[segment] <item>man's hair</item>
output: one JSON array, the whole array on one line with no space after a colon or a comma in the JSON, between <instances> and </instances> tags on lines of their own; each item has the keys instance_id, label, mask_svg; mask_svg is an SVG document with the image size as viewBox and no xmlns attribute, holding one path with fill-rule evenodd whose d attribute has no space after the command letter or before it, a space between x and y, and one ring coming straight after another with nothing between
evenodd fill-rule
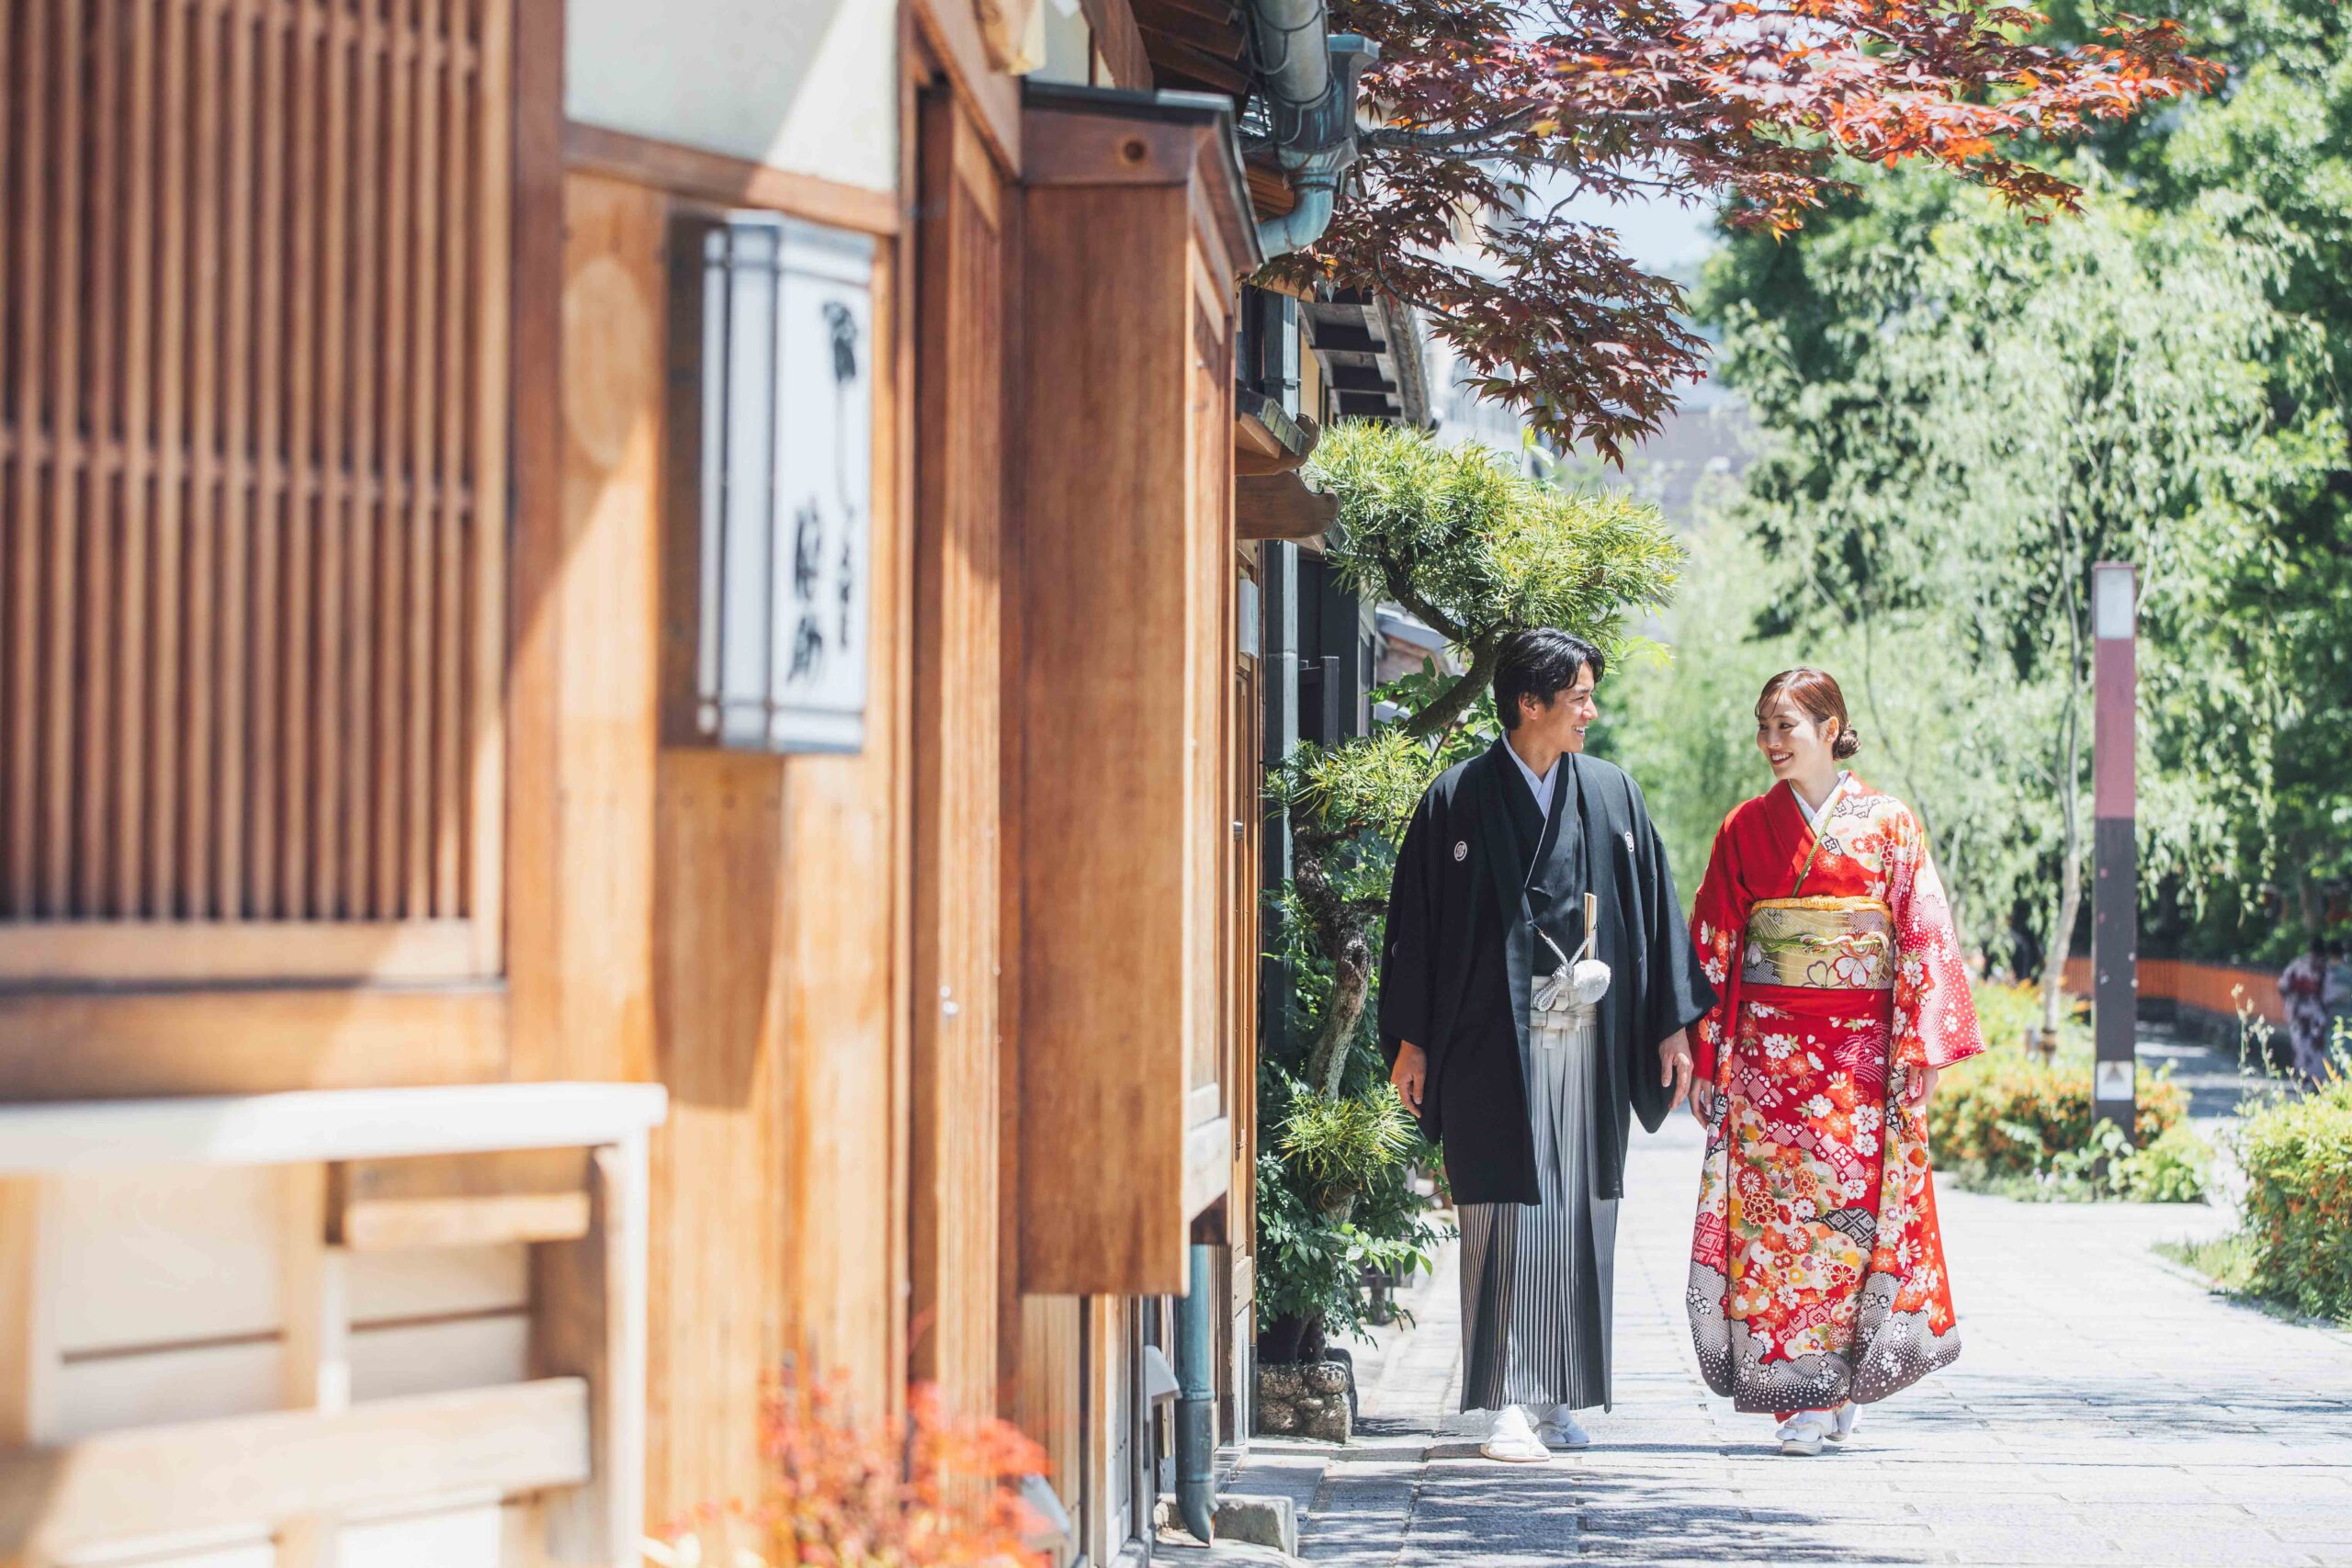
<instances>
[{"instance_id":1,"label":"man's hair","mask_svg":"<svg viewBox=\"0 0 2352 1568\"><path fill-rule=\"evenodd\" d=\"M1605 674L1605 658L1598 649L1582 638L1556 628L1540 627L1509 634L1499 645L1492 694L1504 729L1515 730L1522 720L1521 699L1527 696L1543 705L1576 682L1581 671L1589 666L1596 682Z\"/></svg>"}]
</instances>

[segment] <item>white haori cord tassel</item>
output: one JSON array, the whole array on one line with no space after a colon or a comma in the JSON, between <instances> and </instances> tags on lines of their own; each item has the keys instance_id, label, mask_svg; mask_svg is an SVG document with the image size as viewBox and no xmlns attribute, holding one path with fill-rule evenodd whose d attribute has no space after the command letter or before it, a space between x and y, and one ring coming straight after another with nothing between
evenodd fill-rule
<instances>
[{"instance_id":1,"label":"white haori cord tassel","mask_svg":"<svg viewBox=\"0 0 2352 1568\"><path fill-rule=\"evenodd\" d=\"M1609 965L1593 956L1597 941L1598 897L1588 892L1584 897L1585 939L1573 961L1544 931L1537 931L1558 963L1553 973L1539 977L1532 987L1530 1027L1534 1044L1545 1050L1558 1049L1590 1021L1599 1001L1607 992L1612 976Z\"/></svg>"}]
</instances>

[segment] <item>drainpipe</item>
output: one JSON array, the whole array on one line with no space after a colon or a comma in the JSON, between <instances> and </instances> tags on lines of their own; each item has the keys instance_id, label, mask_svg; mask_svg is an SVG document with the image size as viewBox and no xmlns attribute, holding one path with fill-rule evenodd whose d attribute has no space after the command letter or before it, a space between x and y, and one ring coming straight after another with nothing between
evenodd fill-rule
<instances>
[{"instance_id":1,"label":"drainpipe","mask_svg":"<svg viewBox=\"0 0 2352 1568\"><path fill-rule=\"evenodd\" d=\"M1378 59L1378 47L1360 35L1327 33L1324 0L1248 0L1250 36L1272 123L1272 149L1297 196L1292 212L1260 222L1261 247L1269 258L1310 245L1327 229L1346 169L1356 161L1355 123L1356 78L1363 67Z\"/></svg>"},{"instance_id":2,"label":"drainpipe","mask_svg":"<svg viewBox=\"0 0 2352 1568\"><path fill-rule=\"evenodd\" d=\"M1215 1340L1211 1297L1211 1247L1197 1244L1190 1247L1189 1289L1181 1301L1175 1331L1180 1390L1176 1416L1179 1512L1187 1530L1205 1545L1212 1540L1214 1501L1214 1387L1212 1367Z\"/></svg>"}]
</instances>

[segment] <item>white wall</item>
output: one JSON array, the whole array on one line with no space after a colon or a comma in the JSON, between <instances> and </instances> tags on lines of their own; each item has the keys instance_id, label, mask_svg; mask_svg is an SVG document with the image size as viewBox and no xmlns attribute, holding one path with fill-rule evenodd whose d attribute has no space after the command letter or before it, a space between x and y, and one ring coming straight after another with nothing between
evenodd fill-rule
<instances>
[{"instance_id":1,"label":"white wall","mask_svg":"<svg viewBox=\"0 0 2352 1568\"><path fill-rule=\"evenodd\" d=\"M1093 34L1078 0L1042 0L1039 10L1046 44L1045 63L1032 74L1035 80L1084 85L1091 82L1095 51Z\"/></svg>"},{"instance_id":2,"label":"white wall","mask_svg":"<svg viewBox=\"0 0 2352 1568\"><path fill-rule=\"evenodd\" d=\"M897 179L896 0L568 0L566 21L566 113L575 120L874 189L895 189Z\"/></svg>"}]
</instances>

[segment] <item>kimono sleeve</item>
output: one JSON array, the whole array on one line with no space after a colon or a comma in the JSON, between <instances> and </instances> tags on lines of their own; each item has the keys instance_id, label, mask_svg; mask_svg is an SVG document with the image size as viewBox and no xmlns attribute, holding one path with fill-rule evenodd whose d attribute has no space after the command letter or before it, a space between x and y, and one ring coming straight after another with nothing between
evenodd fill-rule
<instances>
[{"instance_id":1,"label":"kimono sleeve","mask_svg":"<svg viewBox=\"0 0 2352 1568\"><path fill-rule=\"evenodd\" d=\"M1635 873L1642 884L1642 908L1646 929L1636 934L1645 947L1647 990L1641 1001L1642 1043L1650 1048L1707 1014L1715 1005L1716 993L1702 968L1682 916L1669 863L1639 789L1628 780L1636 846Z\"/></svg>"},{"instance_id":2,"label":"kimono sleeve","mask_svg":"<svg viewBox=\"0 0 2352 1568\"><path fill-rule=\"evenodd\" d=\"M1888 897L1897 949L1893 1056L1899 1065L1943 1067L1981 1053L1984 1049L1949 901L1931 860L1924 833L1907 809L1901 809L1888 853Z\"/></svg>"},{"instance_id":3,"label":"kimono sleeve","mask_svg":"<svg viewBox=\"0 0 2352 1568\"><path fill-rule=\"evenodd\" d=\"M1384 1057L1393 1068L1400 1043L1409 1042L1427 1051L1431 1047L1432 944L1435 936L1434 891L1430 864L1438 793L1434 787L1423 795L1409 821L1396 863L1386 913L1380 969L1378 1027Z\"/></svg>"},{"instance_id":4,"label":"kimono sleeve","mask_svg":"<svg viewBox=\"0 0 2352 1568\"><path fill-rule=\"evenodd\" d=\"M1695 1077L1703 1083L1715 1081L1718 1064L1729 1056L1723 1045L1733 1025L1732 976L1743 934L1740 901L1735 890L1733 822L1736 812L1721 825L1711 848L1709 863L1694 901L1690 931L1705 976L1724 997L1725 1005L1712 1008L1692 1028Z\"/></svg>"}]
</instances>

